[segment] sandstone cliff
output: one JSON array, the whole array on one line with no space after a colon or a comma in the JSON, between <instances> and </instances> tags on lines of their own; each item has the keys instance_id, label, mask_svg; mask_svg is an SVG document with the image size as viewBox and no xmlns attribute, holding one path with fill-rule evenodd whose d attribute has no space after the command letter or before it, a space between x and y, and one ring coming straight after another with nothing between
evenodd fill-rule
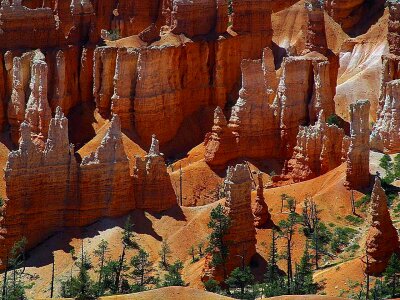
<instances>
[{"instance_id":1,"label":"sandstone cliff","mask_svg":"<svg viewBox=\"0 0 400 300\"><path fill-rule=\"evenodd\" d=\"M51 117L51 109L47 97L48 88L47 81L48 69L47 65L44 61L40 60L34 60L32 66L30 87L31 93L28 100L26 107L25 118L29 125L30 125L32 134L39 140L45 141L47 137L48 130Z\"/></svg>"},{"instance_id":2,"label":"sandstone cliff","mask_svg":"<svg viewBox=\"0 0 400 300\"><path fill-rule=\"evenodd\" d=\"M393 225L387 205L387 197L381 185L380 179L376 178L375 184L371 195L370 214L369 220L370 226L367 236L366 247L366 255L369 257L363 257L364 266L366 273L374 276L381 274L385 269L392 254L399 251L399 239L397 231ZM368 260L368 266L366 263Z\"/></svg>"}]
</instances>

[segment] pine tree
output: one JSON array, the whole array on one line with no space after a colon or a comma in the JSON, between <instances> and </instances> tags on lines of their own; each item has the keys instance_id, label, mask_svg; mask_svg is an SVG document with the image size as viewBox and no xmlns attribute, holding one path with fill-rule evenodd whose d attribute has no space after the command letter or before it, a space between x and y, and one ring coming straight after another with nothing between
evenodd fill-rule
<instances>
[{"instance_id":1,"label":"pine tree","mask_svg":"<svg viewBox=\"0 0 400 300\"><path fill-rule=\"evenodd\" d=\"M267 264L267 271L265 275L265 278L266 282L271 283L277 281L279 276L279 268L277 264L278 262L278 254L277 241L279 237L277 233L275 226L272 230L272 236L270 248L269 258Z\"/></svg>"},{"instance_id":2,"label":"pine tree","mask_svg":"<svg viewBox=\"0 0 400 300\"><path fill-rule=\"evenodd\" d=\"M280 236L286 240L286 251L285 255L287 263L287 293L291 295L292 289L291 285L293 280L292 252L293 238L295 231L295 227L299 222L299 216L296 212L296 204L294 198L287 196L286 195L287 207L289 211L288 218L279 222L279 228L281 229Z\"/></svg>"},{"instance_id":3,"label":"pine tree","mask_svg":"<svg viewBox=\"0 0 400 300\"><path fill-rule=\"evenodd\" d=\"M12 300L17 300L26 299L25 291L26 287L23 282L23 277L25 270L25 249L27 242L27 238L23 237L14 244L10 252L7 256L6 265L6 269L4 275L2 297L3 299ZM8 277L11 275L11 278Z\"/></svg>"},{"instance_id":4,"label":"pine tree","mask_svg":"<svg viewBox=\"0 0 400 300\"><path fill-rule=\"evenodd\" d=\"M383 286L387 294L391 296L391 298L395 298L399 296L400 296L400 287L398 275L400 272L400 260L397 254L393 254L390 259L388 265L385 270L383 274L384 279Z\"/></svg>"},{"instance_id":5,"label":"pine tree","mask_svg":"<svg viewBox=\"0 0 400 300\"><path fill-rule=\"evenodd\" d=\"M254 277L249 267L247 266L243 268L235 268L231 273L227 280L225 281L227 285L231 288L240 288L240 295L243 300L243 296L244 297L246 288L253 283L254 279Z\"/></svg>"},{"instance_id":6,"label":"pine tree","mask_svg":"<svg viewBox=\"0 0 400 300\"><path fill-rule=\"evenodd\" d=\"M162 242L161 249L159 253L159 254L161 258L161 262L160 262L162 266L166 269L168 266L168 260L170 257L172 252L168 243L168 240L166 239L165 238Z\"/></svg>"},{"instance_id":7,"label":"pine tree","mask_svg":"<svg viewBox=\"0 0 400 300\"><path fill-rule=\"evenodd\" d=\"M96 298L96 291L95 284L90 278L88 271L89 264L86 262L91 259L83 250L80 260L75 263L79 269L78 276L72 276L67 280L61 282L61 297L73 297L79 300L88 300Z\"/></svg>"},{"instance_id":8,"label":"pine tree","mask_svg":"<svg viewBox=\"0 0 400 300\"><path fill-rule=\"evenodd\" d=\"M189 248L188 253L192 258L192 263L196 262L197 261L195 255L195 249L193 245Z\"/></svg>"},{"instance_id":9,"label":"pine tree","mask_svg":"<svg viewBox=\"0 0 400 300\"><path fill-rule=\"evenodd\" d=\"M138 246L134 239L134 234L133 229L134 225L131 221L131 219L129 215L125 223L122 236L122 246L123 246L121 255L120 255L118 267L116 271L114 287L114 294L117 294L119 290L120 286L122 272L127 268L126 263L126 250L129 249L133 248L137 248Z\"/></svg>"},{"instance_id":10,"label":"pine tree","mask_svg":"<svg viewBox=\"0 0 400 300\"><path fill-rule=\"evenodd\" d=\"M168 268L168 273L165 275L164 280L162 285L165 286L184 286L186 285L182 277L181 273L183 269L183 264L182 262L178 260Z\"/></svg>"},{"instance_id":11,"label":"pine tree","mask_svg":"<svg viewBox=\"0 0 400 300\"><path fill-rule=\"evenodd\" d=\"M108 242L104 240L102 240L99 244L97 249L94 252L95 256L99 258L100 264L99 271L98 269L99 276L97 284L97 296L100 296L104 294L104 290L105 288L103 282L103 277L105 262L107 253L109 252Z\"/></svg>"},{"instance_id":12,"label":"pine tree","mask_svg":"<svg viewBox=\"0 0 400 300\"><path fill-rule=\"evenodd\" d=\"M302 295L305 294L315 294L317 291L317 285L313 281L313 273L312 268L311 257L309 253L309 246L307 240L303 255L296 269L294 283L294 294Z\"/></svg>"},{"instance_id":13,"label":"pine tree","mask_svg":"<svg viewBox=\"0 0 400 300\"><path fill-rule=\"evenodd\" d=\"M153 264L149 259L149 254L145 250L141 249L137 255L133 256L130 263L133 269L131 276L135 283L133 286L133 291L137 292L145 290L148 285L154 282L154 277L151 275L154 270L152 266Z\"/></svg>"},{"instance_id":14,"label":"pine tree","mask_svg":"<svg viewBox=\"0 0 400 300\"><path fill-rule=\"evenodd\" d=\"M209 244L207 248L207 252L212 254L212 265L217 266L221 265L223 270L224 278L225 279L227 278L226 263L228 256L228 246L224 238L228 231L230 226L230 218L226 214L224 208L221 204L217 204L219 205L211 211L210 220L208 224L208 228L212 230L209 236Z\"/></svg>"}]
</instances>

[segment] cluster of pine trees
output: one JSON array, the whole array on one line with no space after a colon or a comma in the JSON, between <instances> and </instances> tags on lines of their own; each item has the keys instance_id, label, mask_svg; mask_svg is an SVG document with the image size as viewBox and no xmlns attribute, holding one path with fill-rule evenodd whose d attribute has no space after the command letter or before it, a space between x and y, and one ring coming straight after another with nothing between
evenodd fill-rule
<instances>
[{"instance_id":1,"label":"cluster of pine trees","mask_svg":"<svg viewBox=\"0 0 400 300\"><path fill-rule=\"evenodd\" d=\"M89 254L85 251L83 241L80 257L75 257L75 251L71 252L75 262L71 269L70 277L61 280L60 290L56 291L54 285L54 263L50 290L49 294L50 298L58 296L86 300L95 299L100 296L134 293L158 287L169 286L184 286L185 282L182 278L183 263L178 260L170 264L171 252L168 242L164 239L159 253L160 257L159 265L165 272L164 277L155 276L154 262L150 258L149 253L136 242L133 225L128 217L124 227L121 240L122 250L117 260L111 259L109 254L110 250L108 242L102 240L93 254L99 261L98 267L94 268ZM3 278L1 300L22 300L27 299L26 292L32 285L25 285L25 248L27 241L24 237L15 244L10 252ZM127 255L128 249L136 249L137 254L131 257ZM96 279L89 273L96 273Z\"/></svg>"}]
</instances>

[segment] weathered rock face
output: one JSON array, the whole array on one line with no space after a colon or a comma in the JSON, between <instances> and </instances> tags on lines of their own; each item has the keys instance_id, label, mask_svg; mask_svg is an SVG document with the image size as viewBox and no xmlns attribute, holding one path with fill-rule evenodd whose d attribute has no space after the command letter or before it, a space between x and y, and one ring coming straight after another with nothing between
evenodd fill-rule
<instances>
[{"instance_id":1,"label":"weathered rock face","mask_svg":"<svg viewBox=\"0 0 400 300\"><path fill-rule=\"evenodd\" d=\"M12 76L12 91L11 98L10 102L8 106L8 118L10 126L11 134L12 141L16 144L18 143L19 135L19 130L20 124L24 121L25 117L25 90L23 85L23 81L21 61L21 57L15 57L13 61Z\"/></svg>"},{"instance_id":2,"label":"weathered rock face","mask_svg":"<svg viewBox=\"0 0 400 300\"><path fill-rule=\"evenodd\" d=\"M29 249L45 239L56 231L61 229L64 224L64 217L66 206L66 200L74 198L73 191L69 185L70 181L76 180L76 168L74 155L70 151L68 139L68 122L59 108L50 123L48 138L43 152L33 143L31 135L31 127L26 121L21 124L21 138L19 149L10 153L5 170L5 175L7 198L6 216L1 227L7 230L4 249L3 246L0 253L1 258L5 258L6 250L11 248L12 244L23 236L27 236Z\"/></svg>"},{"instance_id":3,"label":"weathered rock face","mask_svg":"<svg viewBox=\"0 0 400 300\"><path fill-rule=\"evenodd\" d=\"M350 121L351 119L350 128L350 144L347 161L346 180L346 186L352 189L361 189L369 186L370 181L369 166L369 153L370 149L369 138L369 115L370 105L369 101L363 100L359 100L357 103L350 105Z\"/></svg>"},{"instance_id":4,"label":"weathered rock face","mask_svg":"<svg viewBox=\"0 0 400 300\"><path fill-rule=\"evenodd\" d=\"M260 171L257 175L257 195L255 200L255 204L253 205L252 210L254 218L254 225L257 229L262 227L270 220L271 216L268 210L268 207L265 201L264 194L263 195L264 188L262 176L263 175Z\"/></svg>"},{"instance_id":5,"label":"weathered rock face","mask_svg":"<svg viewBox=\"0 0 400 300\"><path fill-rule=\"evenodd\" d=\"M370 137L371 144L371 148L383 152L391 153L400 151L400 80L394 80L387 83L385 90L386 94L384 98L384 104L379 114Z\"/></svg>"},{"instance_id":6,"label":"weathered rock face","mask_svg":"<svg viewBox=\"0 0 400 300\"><path fill-rule=\"evenodd\" d=\"M114 93L112 97L111 109L112 113L117 114L121 120L121 125L123 129L131 129L134 123L133 104L135 93L137 73L137 64L139 53L135 49L120 48L117 53L114 80Z\"/></svg>"},{"instance_id":7,"label":"weathered rock face","mask_svg":"<svg viewBox=\"0 0 400 300\"><path fill-rule=\"evenodd\" d=\"M48 49L43 53L39 50L23 52L15 50L6 52L0 63L4 65L2 94L4 98L3 114L8 118L2 120L2 125L10 125L11 139L14 144L18 146L19 132L19 127L26 117L30 117L29 121L32 125L32 132L40 138L44 144L51 112L55 112L56 107L60 106L65 113L67 113L82 102L93 100L92 90L93 74L92 54L84 49L81 55L79 47L73 46L56 50Z\"/></svg>"},{"instance_id":8,"label":"weathered rock face","mask_svg":"<svg viewBox=\"0 0 400 300\"><path fill-rule=\"evenodd\" d=\"M26 106L25 118L29 125L30 125L32 134L39 140L45 141L47 139L47 135L51 118L51 109L48 102L47 97L47 81L48 69L47 65L44 61L40 60L34 60L32 66L30 87L31 93Z\"/></svg>"},{"instance_id":9,"label":"weathered rock face","mask_svg":"<svg viewBox=\"0 0 400 300\"><path fill-rule=\"evenodd\" d=\"M399 3L395 1L388 1L389 10L388 33L388 39L390 51L390 53L399 56L400 54L400 3Z\"/></svg>"},{"instance_id":10,"label":"weathered rock face","mask_svg":"<svg viewBox=\"0 0 400 300\"><path fill-rule=\"evenodd\" d=\"M367 274L376 276L382 273L385 269L392 254L399 251L399 239L397 231L393 225L387 205L387 197L381 185L380 179L376 178L375 184L371 195L370 218L369 216L370 227L367 235L366 248L366 257L363 257L364 267ZM368 260L368 266L366 263Z\"/></svg>"},{"instance_id":11,"label":"weathered rock face","mask_svg":"<svg viewBox=\"0 0 400 300\"><path fill-rule=\"evenodd\" d=\"M205 142L206 150L206 162L211 165L221 165L233 159L243 156L255 158L291 158L293 149L300 125L315 123L321 110L326 110L329 115L334 114L334 107L333 96L331 92L329 72L329 64L326 60L292 57L284 60L279 84L276 88L275 72L271 68L272 57L265 50L263 61L243 60L242 65L242 87L238 101L232 108L231 117L226 128L220 124L214 124L213 132L207 135Z\"/></svg>"},{"instance_id":12,"label":"weathered rock face","mask_svg":"<svg viewBox=\"0 0 400 300\"><path fill-rule=\"evenodd\" d=\"M137 74L136 91L134 103L135 118L135 127L140 137L146 144L150 144L149 138L154 132L160 140L160 144L164 144L169 141L175 136L185 117L189 116L200 108L210 103L211 90L209 86L210 80L210 75L208 67L209 59L209 50L207 42L189 43L176 47L172 46L148 48L140 52L137 64Z\"/></svg>"},{"instance_id":13,"label":"weathered rock face","mask_svg":"<svg viewBox=\"0 0 400 300\"><path fill-rule=\"evenodd\" d=\"M20 48L38 48L46 45L52 47L57 46L57 40L56 21L51 8L42 8L30 9L24 6L20 3L14 1L11 6L5 3L1 4L0 11L0 28L3 34L2 37L3 41L2 42L1 48L5 49Z\"/></svg>"},{"instance_id":14,"label":"weathered rock face","mask_svg":"<svg viewBox=\"0 0 400 300\"><path fill-rule=\"evenodd\" d=\"M327 0L325 5L326 10L333 19L342 26L343 29L346 30L350 29L357 23L358 23L361 18L361 14L365 0Z\"/></svg>"},{"instance_id":15,"label":"weathered rock face","mask_svg":"<svg viewBox=\"0 0 400 300\"><path fill-rule=\"evenodd\" d=\"M102 116L107 118L110 114L111 104L111 98L114 92L114 86L113 86L116 63L117 52L117 48L109 47L100 47L95 49L94 56L94 76L93 93L95 98L96 104L97 109Z\"/></svg>"},{"instance_id":16,"label":"weathered rock face","mask_svg":"<svg viewBox=\"0 0 400 300\"><path fill-rule=\"evenodd\" d=\"M306 6L308 18L308 22L306 38L306 49L310 51L315 51L320 53L326 56L328 48L326 37L325 22L323 6L319 0L310 0L306 2Z\"/></svg>"},{"instance_id":17,"label":"weathered rock face","mask_svg":"<svg viewBox=\"0 0 400 300\"><path fill-rule=\"evenodd\" d=\"M79 77L80 62L79 61L80 55L78 47L70 47L56 51L49 51L46 55L46 60L48 64L49 74L48 78L49 82L49 102L52 109L54 112L56 107L60 106L63 110L65 114L68 114L72 108L76 106L80 102ZM86 72L84 69L80 72ZM87 74L91 76L91 73Z\"/></svg>"},{"instance_id":18,"label":"weathered rock face","mask_svg":"<svg viewBox=\"0 0 400 300\"><path fill-rule=\"evenodd\" d=\"M216 0L205 0L195 1L185 0L174 0L170 2L169 7L164 9L167 17L167 23L171 28L172 32L176 34L183 34L189 37L200 35L205 35L213 31L216 23L217 13L217 5Z\"/></svg>"},{"instance_id":19,"label":"weathered rock face","mask_svg":"<svg viewBox=\"0 0 400 300\"><path fill-rule=\"evenodd\" d=\"M151 146L149 151L145 158L143 159L139 157L136 160L136 164L134 172L134 179L136 198L136 202L137 208L141 209L150 210L156 212L161 212L177 205L177 200L164 160L163 155L159 151L159 142L153 134Z\"/></svg>"},{"instance_id":20,"label":"weathered rock face","mask_svg":"<svg viewBox=\"0 0 400 300\"><path fill-rule=\"evenodd\" d=\"M125 37L139 34L143 30L152 24L156 22L160 14L162 6L162 0L151 0L147 1L135 0L120 0L117 7L114 7L117 9L117 13L115 13L113 18L112 25L113 29L118 31L121 37Z\"/></svg>"},{"instance_id":21,"label":"weathered rock face","mask_svg":"<svg viewBox=\"0 0 400 300\"><path fill-rule=\"evenodd\" d=\"M271 10L270 1L260 0L233 0L232 3L233 16L232 21L232 30L240 34L245 33L260 33L262 32L270 36L271 36Z\"/></svg>"},{"instance_id":22,"label":"weathered rock face","mask_svg":"<svg viewBox=\"0 0 400 300\"><path fill-rule=\"evenodd\" d=\"M97 150L89 155L83 158L79 171L79 198L80 196L79 210L86 212L80 215L77 226L83 226L93 222L102 216L119 216L136 208L133 193L133 185L130 176L129 161L125 152L122 141L121 124L118 116L113 116L110 126L106 134Z\"/></svg>"},{"instance_id":23,"label":"weathered rock face","mask_svg":"<svg viewBox=\"0 0 400 300\"><path fill-rule=\"evenodd\" d=\"M314 178L333 169L341 164L343 155L342 151L343 145L343 141L345 134L343 130L334 125L329 125L325 123L323 113L321 113L318 122L314 125L306 127L301 127L297 136L297 145L295 146L293 155L288 164L288 172L295 182L302 181Z\"/></svg>"},{"instance_id":24,"label":"weathered rock face","mask_svg":"<svg viewBox=\"0 0 400 300\"><path fill-rule=\"evenodd\" d=\"M227 268L228 274L235 268L241 265L241 259L235 255L240 255L244 256L245 263L248 264L253 256L256 252L255 246L256 242L255 233L255 228L252 220L251 197L251 188L252 184L248 167L242 163L233 167L229 167L227 173L225 184L227 191L226 205L229 217L231 220L231 225L227 234L224 238L230 243L229 250L229 256Z\"/></svg>"},{"instance_id":25,"label":"weathered rock face","mask_svg":"<svg viewBox=\"0 0 400 300\"><path fill-rule=\"evenodd\" d=\"M236 139L232 133L232 130L227 126L228 124L225 116L223 112L220 107L217 107L214 113L214 124L212 128L212 132L208 133L205 138L204 144L206 149L205 156L205 161L210 165L224 165L228 161L235 157L235 152L240 151L239 146Z\"/></svg>"}]
</instances>

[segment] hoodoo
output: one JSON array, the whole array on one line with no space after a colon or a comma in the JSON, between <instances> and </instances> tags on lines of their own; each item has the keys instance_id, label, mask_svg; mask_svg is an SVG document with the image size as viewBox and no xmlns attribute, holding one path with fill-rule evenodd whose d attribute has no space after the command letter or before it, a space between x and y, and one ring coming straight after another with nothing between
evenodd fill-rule
<instances>
[{"instance_id":1,"label":"hoodoo","mask_svg":"<svg viewBox=\"0 0 400 300\"><path fill-rule=\"evenodd\" d=\"M392 254L399 251L399 239L397 231L393 225L387 205L387 197L381 185L380 179L377 176L371 197L369 224L370 226L367 234L366 249L366 257L363 258L364 268L368 274L377 276L382 273L385 269Z\"/></svg>"}]
</instances>

